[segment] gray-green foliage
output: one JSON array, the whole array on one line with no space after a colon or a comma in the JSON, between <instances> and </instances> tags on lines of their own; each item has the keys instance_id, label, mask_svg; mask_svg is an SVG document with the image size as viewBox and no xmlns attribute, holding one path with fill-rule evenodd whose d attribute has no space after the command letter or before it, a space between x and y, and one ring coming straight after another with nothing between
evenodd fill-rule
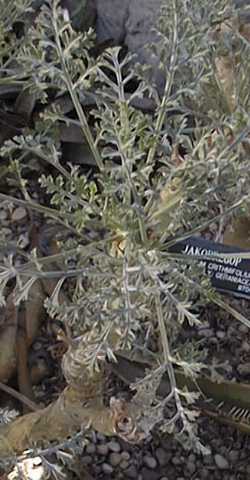
<instances>
[{"instance_id":1,"label":"gray-green foliage","mask_svg":"<svg viewBox=\"0 0 250 480\"><path fill-rule=\"evenodd\" d=\"M169 0L164 3L158 26L159 43L152 47L152 54L159 58L159 67L166 77L163 95L148 80L150 67L133 66L130 55L125 56L119 47L108 49L95 60L89 53L94 42L94 32L80 33L73 30L66 12L60 9L58 0L45 1L40 14L15 52L16 66L6 74L3 59L0 86L9 74L9 81L21 80L42 102L49 103L49 92L53 91L54 96L69 94L78 119L73 120L54 107L49 106L37 124L23 135L5 142L1 155L19 160L21 169L28 164L31 155L55 167L53 175L42 175L39 184L50 196L50 207L40 206L26 196L23 204L44 212L70 232L71 237L62 243L61 266L63 276L54 295L46 303L49 312L68 324L76 336L89 329L96 329L96 345L83 368L98 369L98 353L102 348L111 358L113 354L106 338L115 325L121 332L120 349L128 349L135 345L145 351L151 348L150 338L159 337L162 371L167 370L171 379L176 408L172 424L181 418L184 435L193 442L195 438L192 424L197 415L187 407L192 397L177 389L173 367L176 363L195 376L202 366L202 358L190 357L190 349L184 349L181 361L176 340L186 320L191 326L203 321L193 311L194 301L223 303L211 288L199 267L189 259L168 253L168 246L179 239L201 231L236 208L246 206L249 200L249 162L246 151L242 149L242 140L249 132L248 86L249 72L249 44L233 30L218 43L211 33L220 23L230 18L231 12L227 1L197 0ZM97 170L90 180L74 164L62 166L57 131L58 121L68 124L77 121L95 159ZM223 44L225 48L237 49L239 62L236 67L238 103L233 112L228 111L223 100L223 90L215 74L215 59ZM26 282L27 274L38 277L49 259L36 259L34 252L28 264L17 268L7 265L0 267L3 286L10 277L17 277L21 286ZM162 420L164 404L158 399L158 410L154 409L154 395L153 376L148 375L144 384L137 385L137 394L141 402L145 394L145 410L151 427ZM69 305L59 305L57 294L65 278L76 277ZM154 113L145 113L133 107L133 99L149 96L155 104ZM91 92L97 104L92 113L86 112L83 105L86 92ZM174 159L173 150L178 145L185 147L185 160ZM12 31L3 17L1 31ZM152 386L150 399L146 393L148 386ZM227 131L232 133L233 141L229 143ZM128 88L130 80L134 80L133 88ZM52 269L45 274L53 277Z\"/></svg>"}]
</instances>

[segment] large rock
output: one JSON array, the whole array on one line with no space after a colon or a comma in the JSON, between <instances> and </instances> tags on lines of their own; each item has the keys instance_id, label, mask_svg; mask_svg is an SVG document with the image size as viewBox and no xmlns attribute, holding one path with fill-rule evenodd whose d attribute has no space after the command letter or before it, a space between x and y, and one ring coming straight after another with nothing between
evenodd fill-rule
<instances>
[{"instance_id":1,"label":"large rock","mask_svg":"<svg viewBox=\"0 0 250 480\"><path fill-rule=\"evenodd\" d=\"M102 42L112 38L116 44L124 43L132 53L136 53L138 60L142 63L150 64L156 67L159 62L147 49L147 44L157 42L157 34L152 30L156 23L160 10L162 0L97 0L97 18L96 29L98 42ZM155 80L159 89L162 90L164 83L164 78L162 73L155 67L153 75L153 80Z\"/></svg>"},{"instance_id":2,"label":"large rock","mask_svg":"<svg viewBox=\"0 0 250 480\"><path fill-rule=\"evenodd\" d=\"M68 9L70 16L72 20L73 27L82 31L85 31L94 26L96 18L96 2L93 0L62 0L62 6Z\"/></svg>"},{"instance_id":3,"label":"large rock","mask_svg":"<svg viewBox=\"0 0 250 480\"><path fill-rule=\"evenodd\" d=\"M89 28L94 27L96 18L96 4L95 0L61 0L61 6L68 10L72 23L73 27L80 30L85 31ZM34 0L32 7L35 12L38 12L40 8L45 2L45 0Z\"/></svg>"}]
</instances>

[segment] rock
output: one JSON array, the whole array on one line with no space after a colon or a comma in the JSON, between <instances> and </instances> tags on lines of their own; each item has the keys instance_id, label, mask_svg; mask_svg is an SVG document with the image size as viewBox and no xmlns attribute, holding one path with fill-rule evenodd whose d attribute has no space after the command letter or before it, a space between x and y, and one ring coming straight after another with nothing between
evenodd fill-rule
<instances>
[{"instance_id":1,"label":"rock","mask_svg":"<svg viewBox=\"0 0 250 480\"><path fill-rule=\"evenodd\" d=\"M6 220L8 216L7 211L3 209L1 209L0 212L0 222Z\"/></svg>"},{"instance_id":2,"label":"rock","mask_svg":"<svg viewBox=\"0 0 250 480\"><path fill-rule=\"evenodd\" d=\"M213 337L213 330L209 328L205 328L203 330L202 328L198 331L198 335L201 337L209 338Z\"/></svg>"},{"instance_id":3,"label":"rock","mask_svg":"<svg viewBox=\"0 0 250 480\"><path fill-rule=\"evenodd\" d=\"M18 239L18 247L22 249L24 249L29 245L30 241L28 232L25 233L20 235Z\"/></svg>"},{"instance_id":4,"label":"rock","mask_svg":"<svg viewBox=\"0 0 250 480\"><path fill-rule=\"evenodd\" d=\"M250 373L250 362L245 362L247 363L239 364L237 368L237 369L241 376L242 375L249 375Z\"/></svg>"},{"instance_id":5,"label":"rock","mask_svg":"<svg viewBox=\"0 0 250 480\"><path fill-rule=\"evenodd\" d=\"M221 331L217 331L216 335L218 339L224 340L223 339L226 337L226 333L225 332L220 330Z\"/></svg>"},{"instance_id":6,"label":"rock","mask_svg":"<svg viewBox=\"0 0 250 480\"><path fill-rule=\"evenodd\" d=\"M179 457L175 456L172 458L172 461L173 465L180 465L181 461Z\"/></svg>"},{"instance_id":7,"label":"rock","mask_svg":"<svg viewBox=\"0 0 250 480\"><path fill-rule=\"evenodd\" d=\"M126 470L129 466L129 462L127 460L123 460L120 464L120 468L124 470Z\"/></svg>"},{"instance_id":8,"label":"rock","mask_svg":"<svg viewBox=\"0 0 250 480\"><path fill-rule=\"evenodd\" d=\"M211 455L205 455L203 459L203 463L206 465L212 465L213 463L213 459Z\"/></svg>"},{"instance_id":9,"label":"rock","mask_svg":"<svg viewBox=\"0 0 250 480\"><path fill-rule=\"evenodd\" d=\"M201 478L202 480L206 480L210 478L210 474L209 470L208 470L204 468L203 468L200 473Z\"/></svg>"},{"instance_id":10,"label":"rock","mask_svg":"<svg viewBox=\"0 0 250 480\"><path fill-rule=\"evenodd\" d=\"M249 327L245 325L241 324L240 324L238 328L238 331L239 329L240 333L245 334L249 333Z\"/></svg>"},{"instance_id":11,"label":"rock","mask_svg":"<svg viewBox=\"0 0 250 480\"><path fill-rule=\"evenodd\" d=\"M143 461L146 466L151 469L155 469L157 466L157 462L155 458L149 455L145 455L143 458Z\"/></svg>"},{"instance_id":12,"label":"rock","mask_svg":"<svg viewBox=\"0 0 250 480\"><path fill-rule=\"evenodd\" d=\"M91 456L89 455L84 455L86 456L82 456L81 459L82 463L86 465L87 465L91 464L93 460Z\"/></svg>"},{"instance_id":13,"label":"rock","mask_svg":"<svg viewBox=\"0 0 250 480\"><path fill-rule=\"evenodd\" d=\"M239 457L239 451L235 450L231 450L228 454L229 460L233 463L237 461Z\"/></svg>"},{"instance_id":14,"label":"rock","mask_svg":"<svg viewBox=\"0 0 250 480\"><path fill-rule=\"evenodd\" d=\"M120 454L115 452L112 452L109 457L109 463L114 467L115 467L121 463L122 459L122 458Z\"/></svg>"},{"instance_id":15,"label":"rock","mask_svg":"<svg viewBox=\"0 0 250 480\"><path fill-rule=\"evenodd\" d=\"M157 86L161 92L163 92L165 81L165 76L158 68L159 60L156 56L151 54L145 46L148 44L157 42L157 33L152 30L156 23L162 2L162 0L97 0L97 17L96 30L98 42L103 42L112 38L115 44L123 43L128 47L129 51L136 54L136 60L142 63L153 65L152 81L156 82Z\"/></svg>"},{"instance_id":16,"label":"rock","mask_svg":"<svg viewBox=\"0 0 250 480\"><path fill-rule=\"evenodd\" d=\"M194 474L196 470L196 466L195 463L192 462L188 462L186 467L188 471L191 474L189 475L193 475Z\"/></svg>"},{"instance_id":17,"label":"rock","mask_svg":"<svg viewBox=\"0 0 250 480\"><path fill-rule=\"evenodd\" d=\"M89 455L93 455L96 451L96 446L92 443L90 443L90 444L86 446L86 453L91 454Z\"/></svg>"},{"instance_id":18,"label":"rock","mask_svg":"<svg viewBox=\"0 0 250 480\"><path fill-rule=\"evenodd\" d=\"M250 343L247 341L243 341L242 346L241 346L243 351L247 353L249 353L250 351Z\"/></svg>"},{"instance_id":19,"label":"rock","mask_svg":"<svg viewBox=\"0 0 250 480\"><path fill-rule=\"evenodd\" d=\"M111 441L107 443L107 445L110 451L118 453L119 451L120 453L121 448L120 444L118 442L114 441Z\"/></svg>"},{"instance_id":20,"label":"rock","mask_svg":"<svg viewBox=\"0 0 250 480\"><path fill-rule=\"evenodd\" d=\"M12 236L12 230L10 228L4 227L5 228L1 228L1 237L5 237Z\"/></svg>"},{"instance_id":21,"label":"rock","mask_svg":"<svg viewBox=\"0 0 250 480\"><path fill-rule=\"evenodd\" d=\"M128 467L125 471L126 476L129 478L133 479L137 479L138 475L138 473L136 467L133 465L132 465Z\"/></svg>"},{"instance_id":22,"label":"rock","mask_svg":"<svg viewBox=\"0 0 250 480\"><path fill-rule=\"evenodd\" d=\"M194 463L196 459L195 455L192 453L188 456L188 461L191 462L193 462Z\"/></svg>"},{"instance_id":23,"label":"rock","mask_svg":"<svg viewBox=\"0 0 250 480\"><path fill-rule=\"evenodd\" d=\"M143 480L159 480L160 477L159 472L155 471L154 471L151 469L150 469L143 467L141 471L141 473Z\"/></svg>"},{"instance_id":24,"label":"rock","mask_svg":"<svg viewBox=\"0 0 250 480\"><path fill-rule=\"evenodd\" d=\"M97 0L97 19L96 28L97 40L101 43L107 40L112 39L117 43L124 41L126 35L125 24L128 14L129 0Z\"/></svg>"},{"instance_id":25,"label":"rock","mask_svg":"<svg viewBox=\"0 0 250 480\"><path fill-rule=\"evenodd\" d=\"M94 26L95 21L96 17L96 4L95 0L62 0L62 6L68 10L72 21L73 27L82 31L85 31Z\"/></svg>"},{"instance_id":26,"label":"rock","mask_svg":"<svg viewBox=\"0 0 250 480\"><path fill-rule=\"evenodd\" d=\"M17 207L12 213L11 218L13 222L21 222L25 220L27 216L27 211L22 207Z\"/></svg>"},{"instance_id":27,"label":"rock","mask_svg":"<svg viewBox=\"0 0 250 480\"><path fill-rule=\"evenodd\" d=\"M230 468L229 467L229 463L227 459L221 455L219 454L215 454L214 456L214 460L218 468L222 470Z\"/></svg>"},{"instance_id":28,"label":"rock","mask_svg":"<svg viewBox=\"0 0 250 480\"><path fill-rule=\"evenodd\" d=\"M171 455L170 453L165 451L163 448L160 447L156 449L155 454L156 457L158 462L161 467L166 466L169 461L171 457Z\"/></svg>"},{"instance_id":29,"label":"rock","mask_svg":"<svg viewBox=\"0 0 250 480\"><path fill-rule=\"evenodd\" d=\"M107 444L101 444L97 446L97 452L98 454L106 456L107 455L109 450Z\"/></svg>"},{"instance_id":30,"label":"rock","mask_svg":"<svg viewBox=\"0 0 250 480\"><path fill-rule=\"evenodd\" d=\"M102 465L102 469L104 473L108 475L112 473L113 473L113 467L107 463L103 463Z\"/></svg>"},{"instance_id":31,"label":"rock","mask_svg":"<svg viewBox=\"0 0 250 480\"><path fill-rule=\"evenodd\" d=\"M122 459L128 461L130 458L130 453L125 451L124 451L122 452L121 453Z\"/></svg>"}]
</instances>

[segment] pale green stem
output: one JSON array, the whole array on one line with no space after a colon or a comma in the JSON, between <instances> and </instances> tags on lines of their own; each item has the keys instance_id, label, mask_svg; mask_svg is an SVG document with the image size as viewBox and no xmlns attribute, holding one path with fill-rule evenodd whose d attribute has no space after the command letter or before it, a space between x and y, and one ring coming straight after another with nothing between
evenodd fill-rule
<instances>
[{"instance_id":1,"label":"pale green stem","mask_svg":"<svg viewBox=\"0 0 250 480\"><path fill-rule=\"evenodd\" d=\"M78 116L81 126L83 133L86 138L97 165L101 173L104 169L103 161L99 152L95 144L95 142L83 109L73 85L67 66L65 60L58 30L57 22L56 3L54 0L53 5L53 26L55 34L55 39L57 47L58 54L60 59L65 81L74 106Z\"/></svg>"},{"instance_id":2,"label":"pale green stem","mask_svg":"<svg viewBox=\"0 0 250 480\"><path fill-rule=\"evenodd\" d=\"M178 18L176 4L176 0L172 0L173 10L173 28L172 41L171 43L172 47L172 51L170 61L169 70L165 86L163 97L161 103L156 121L155 130L155 139L153 144L148 153L147 162L149 164L151 164L154 158L164 121L166 112L166 107L172 88L174 80L176 63L177 59L178 51Z\"/></svg>"}]
</instances>

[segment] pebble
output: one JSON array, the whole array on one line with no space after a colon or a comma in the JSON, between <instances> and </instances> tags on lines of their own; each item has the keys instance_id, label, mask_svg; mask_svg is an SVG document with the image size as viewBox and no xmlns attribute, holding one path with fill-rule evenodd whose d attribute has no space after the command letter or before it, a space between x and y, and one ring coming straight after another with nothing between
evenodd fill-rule
<instances>
[{"instance_id":1,"label":"pebble","mask_svg":"<svg viewBox=\"0 0 250 480\"><path fill-rule=\"evenodd\" d=\"M213 461L213 459L211 455L205 455L203 459L203 463L206 465L212 465Z\"/></svg>"},{"instance_id":2,"label":"pebble","mask_svg":"<svg viewBox=\"0 0 250 480\"><path fill-rule=\"evenodd\" d=\"M102 433L98 432L97 432L96 436L99 441L101 442L105 442L106 438Z\"/></svg>"},{"instance_id":3,"label":"pebble","mask_svg":"<svg viewBox=\"0 0 250 480\"><path fill-rule=\"evenodd\" d=\"M120 468L124 470L126 470L129 466L129 462L125 460L123 460L120 464Z\"/></svg>"},{"instance_id":4,"label":"pebble","mask_svg":"<svg viewBox=\"0 0 250 480\"><path fill-rule=\"evenodd\" d=\"M121 456L123 460L129 460L130 458L130 453L125 451L123 451L122 453L121 451Z\"/></svg>"},{"instance_id":5,"label":"pebble","mask_svg":"<svg viewBox=\"0 0 250 480\"><path fill-rule=\"evenodd\" d=\"M157 466L157 462L155 458L149 455L145 455L143 458L143 461L146 466L151 469L155 469Z\"/></svg>"},{"instance_id":6,"label":"pebble","mask_svg":"<svg viewBox=\"0 0 250 480\"><path fill-rule=\"evenodd\" d=\"M81 460L83 464L88 465L92 463L93 461L92 457L90 455L86 455L82 457Z\"/></svg>"},{"instance_id":7,"label":"pebble","mask_svg":"<svg viewBox=\"0 0 250 480\"><path fill-rule=\"evenodd\" d=\"M86 448L86 453L90 454L94 454L96 451L96 446L92 443L91 443L87 445Z\"/></svg>"},{"instance_id":8,"label":"pebble","mask_svg":"<svg viewBox=\"0 0 250 480\"><path fill-rule=\"evenodd\" d=\"M239 364L237 368L238 372L242 375L249 375L250 373L250 362L247 362L243 364Z\"/></svg>"},{"instance_id":9,"label":"pebble","mask_svg":"<svg viewBox=\"0 0 250 480\"><path fill-rule=\"evenodd\" d=\"M218 331L216 334L217 338L222 340L223 339L226 337L226 333L223 331Z\"/></svg>"},{"instance_id":10,"label":"pebble","mask_svg":"<svg viewBox=\"0 0 250 480\"><path fill-rule=\"evenodd\" d=\"M159 473L155 471L152 471L152 469L150 469L143 467L141 471L142 476L143 480L159 480Z\"/></svg>"},{"instance_id":11,"label":"pebble","mask_svg":"<svg viewBox=\"0 0 250 480\"><path fill-rule=\"evenodd\" d=\"M27 213L25 209L26 208L21 207L17 207L12 213L12 214L11 218L13 222L18 222L22 221L27 217Z\"/></svg>"},{"instance_id":12,"label":"pebble","mask_svg":"<svg viewBox=\"0 0 250 480\"><path fill-rule=\"evenodd\" d=\"M24 249L29 245L30 241L28 231L27 233L21 234L18 239L18 247L22 249Z\"/></svg>"},{"instance_id":13,"label":"pebble","mask_svg":"<svg viewBox=\"0 0 250 480\"><path fill-rule=\"evenodd\" d=\"M102 469L105 474L109 474L113 473L113 467L107 463L103 463L102 465Z\"/></svg>"},{"instance_id":14,"label":"pebble","mask_svg":"<svg viewBox=\"0 0 250 480\"><path fill-rule=\"evenodd\" d=\"M222 470L224 469L228 469L229 468L229 464L226 458L219 454L215 454L214 456L214 460L218 468Z\"/></svg>"},{"instance_id":15,"label":"pebble","mask_svg":"<svg viewBox=\"0 0 250 480\"><path fill-rule=\"evenodd\" d=\"M172 463L177 466L177 464L178 466L181 462L180 458L175 456L175 457L172 458Z\"/></svg>"},{"instance_id":16,"label":"pebble","mask_svg":"<svg viewBox=\"0 0 250 480\"><path fill-rule=\"evenodd\" d=\"M107 445L108 444L101 444L97 446L97 452L98 454L106 456L108 453L109 449Z\"/></svg>"},{"instance_id":17,"label":"pebble","mask_svg":"<svg viewBox=\"0 0 250 480\"><path fill-rule=\"evenodd\" d=\"M186 467L189 473L192 475L194 474L196 470L196 466L195 463L191 462L188 462Z\"/></svg>"},{"instance_id":18,"label":"pebble","mask_svg":"<svg viewBox=\"0 0 250 480\"><path fill-rule=\"evenodd\" d=\"M109 461L112 466L115 467L121 463L122 459L121 455L119 453L113 452L112 452L109 457Z\"/></svg>"},{"instance_id":19,"label":"pebble","mask_svg":"<svg viewBox=\"0 0 250 480\"><path fill-rule=\"evenodd\" d=\"M239 325L238 329L241 333L245 334L249 333L249 327L245 325L241 324L242 325Z\"/></svg>"},{"instance_id":20,"label":"pebble","mask_svg":"<svg viewBox=\"0 0 250 480\"><path fill-rule=\"evenodd\" d=\"M239 452L236 450L231 450L228 454L229 460L233 463L237 461L239 457Z\"/></svg>"},{"instance_id":21,"label":"pebble","mask_svg":"<svg viewBox=\"0 0 250 480\"><path fill-rule=\"evenodd\" d=\"M114 452L119 453L121 449L121 447L119 443L115 441L111 441L107 443L107 445L110 451Z\"/></svg>"},{"instance_id":22,"label":"pebble","mask_svg":"<svg viewBox=\"0 0 250 480\"><path fill-rule=\"evenodd\" d=\"M201 475L202 480L205 480L210 478L210 472L206 469L202 469L200 473Z\"/></svg>"},{"instance_id":23,"label":"pebble","mask_svg":"<svg viewBox=\"0 0 250 480\"><path fill-rule=\"evenodd\" d=\"M249 353L250 351L250 342L248 341L243 341L242 345L241 346L242 350L247 353Z\"/></svg>"},{"instance_id":24,"label":"pebble","mask_svg":"<svg viewBox=\"0 0 250 480\"><path fill-rule=\"evenodd\" d=\"M200 329L198 333L198 334L200 337L211 338L213 335L213 330L208 328L206 329Z\"/></svg>"},{"instance_id":25,"label":"pebble","mask_svg":"<svg viewBox=\"0 0 250 480\"><path fill-rule=\"evenodd\" d=\"M156 449L155 454L156 457L158 461L160 466L162 467L167 465L167 464L170 460L171 456L172 456L170 452L166 452L163 448L160 447Z\"/></svg>"},{"instance_id":26,"label":"pebble","mask_svg":"<svg viewBox=\"0 0 250 480\"><path fill-rule=\"evenodd\" d=\"M132 479L137 479L138 475L138 473L136 467L133 465L132 465L128 467L125 471L126 476Z\"/></svg>"},{"instance_id":27,"label":"pebble","mask_svg":"<svg viewBox=\"0 0 250 480\"><path fill-rule=\"evenodd\" d=\"M4 238L4 236L6 237L11 235L12 237L12 230L10 228L4 227L5 228L1 228L1 234Z\"/></svg>"},{"instance_id":28,"label":"pebble","mask_svg":"<svg viewBox=\"0 0 250 480\"><path fill-rule=\"evenodd\" d=\"M7 219L8 214L7 214L6 210L1 209L0 212L0 221L3 221Z\"/></svg>"}]
</instances>

